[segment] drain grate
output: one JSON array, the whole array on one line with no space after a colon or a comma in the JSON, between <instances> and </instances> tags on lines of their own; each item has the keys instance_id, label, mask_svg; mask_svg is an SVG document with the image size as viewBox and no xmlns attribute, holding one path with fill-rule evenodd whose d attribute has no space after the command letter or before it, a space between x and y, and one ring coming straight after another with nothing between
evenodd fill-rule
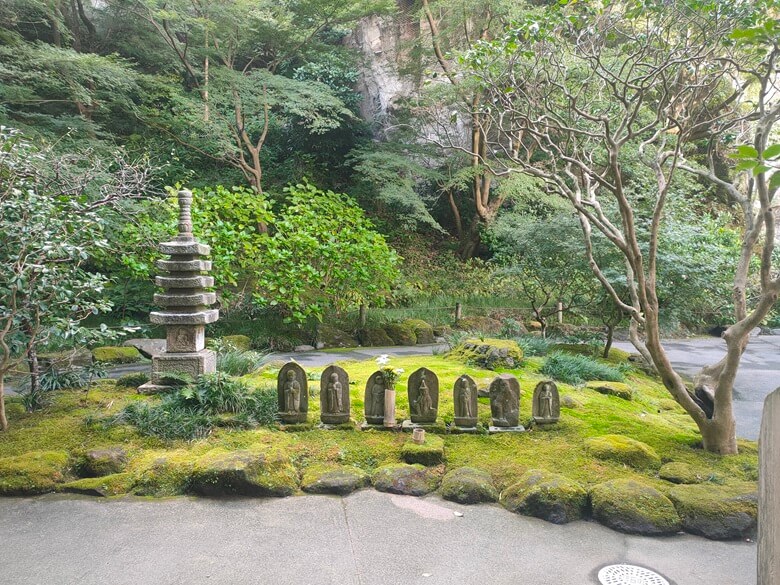
<instances>
[{"instance_id":1,"label":"drain grate","mask_svg":"<svg viewBox=\"0 0 780 585\"><path fill-rule=\"evenodd\" d=\"M598 579L602 585L669 585L668 581L660 575L648 569L637 566L625 564L619 564L615 565L608 565L599 570L598 575Z\"/></svg>"}]
</instances>

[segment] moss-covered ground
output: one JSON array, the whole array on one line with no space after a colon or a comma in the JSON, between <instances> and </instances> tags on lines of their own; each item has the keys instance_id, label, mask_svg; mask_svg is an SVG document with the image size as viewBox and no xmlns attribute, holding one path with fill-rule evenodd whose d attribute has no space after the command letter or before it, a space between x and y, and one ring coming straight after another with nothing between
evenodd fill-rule
<instances>
[{"instance_id":1,"label":"moss-covered ground","mask_svg":"<svg viewBox=\"0 0 780 585\"><path fill-rule=\"evenodd\" d=\"M141 396L110 381L101 381L87 394L78 390L56 392L52 405L40 412L26 413L17 397L8 398L9 432L0 434L0 460L32 452L57 451L66 453L74 465L86 450L120 445L126 450L129 460L130 488L137 493L168 495L186 489L188 469L209 450L262 449L284 452L301 478L309 466L328 464L352 465L370 474L383 465L402 462L402 446L410 439L407 433L356 430L363 417L363 401L366 381L377 368L375 361L339 363L349 373L352 416L356 423L355 430L312 430L289 432L273 426L253 429L218 428L207 438L191 442L167 442L139 435L133 426L122 425L107 427L93 421L115 414L130 402L142 400L157 401L158 397ZM586 438L618 434L646 443L660 456L662 464L672 461L686 463L709 483L726 484L757 480L757 444L742 440L740 455L724 457L702 452L694 424L657 381L637 372L628 372L626 383L632 387L633 400L629 401L588 389L559 384L561 395L574 397L580 406L562 409L560 422L545 429L535 428L520 434L443 435L445 468L473 467L488 472L499 491L513 484L529 469L540 469L561 474L587 488L602 482L618 478L642 480L667 494L673 485L659 478L657 468L635 469L618 460L596 458L585 446ZM440 381L439 417L443 424L452 422L454 416L452 390L456 378L465 373L473 377L480 388L486 387L497 372L477 368L440 356L391 359L390 366L405 370L397 385L397 417L399 422L409 414L405 383L412 372L423 365L437 373ZM522 368L508 371L518 377L522 391L520 407L520 422L527 425L531 418L531 397L534 386L544 378L538 373L541 358L526 358ZM319 413L319 370L309 370L309 421L316 424ZM277 371L273 366L243 379L253 386L274 385ZM478 414L481 427L488 427L491 415L487 398L479 398ZM166 469L175 477L161 489L155 475ZM167 453L175 464L163 465Z\"/></svg>"}]
</instances>

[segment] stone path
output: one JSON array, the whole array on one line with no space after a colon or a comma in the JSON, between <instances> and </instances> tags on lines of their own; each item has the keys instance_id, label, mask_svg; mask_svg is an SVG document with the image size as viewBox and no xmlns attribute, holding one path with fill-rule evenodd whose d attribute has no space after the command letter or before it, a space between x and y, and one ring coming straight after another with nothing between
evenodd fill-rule
<instances>
[{"instance_id":1,"label":"stone path","mask_svg":"<svg viewBox=\"0 0 780 585\"><path fill-rule=\"evenodd\" d=\"M756 581L756 545L749 542L712 542L689 534L659 539L623 535L588 521L559 526L512 514L497 505L460 506L432 496L420 499L365 490L343 498L328 496L304 496L280 499L235 499L219 500L178 498L156 501L133 498L109 501L59 495L34 498L0 498L0 540L3 544L2 579L3 585L38 585L46 583L73 585L273 584L278 585L440 585L489 583L493 585L573 585L596 584L596 570L607 564L623 562L645 566L665 576L674 585L754 585Z\"/></svg>"}]
</instances>

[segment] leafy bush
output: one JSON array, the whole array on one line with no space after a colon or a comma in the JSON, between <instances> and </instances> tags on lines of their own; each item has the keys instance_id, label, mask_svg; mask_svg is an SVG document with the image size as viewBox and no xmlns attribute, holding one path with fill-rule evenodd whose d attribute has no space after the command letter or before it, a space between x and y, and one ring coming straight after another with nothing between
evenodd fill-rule
<instances>
[{"instance_id":1,"label":"leafy bush","mask_svg":"<svg viewBox=\"0 0 780 585\"><path fill-rule=\"evenodd\" d=\"M554 352L548 356L541 369L541 373L563 382L576 385L592 380L600 380L622 382L625 376L621 370L599 362L584 355L571 355L558 352Z\"/></svg>"},{"instance_id":2,"label":"leafy bush","mask_svg":"<svg viewBox=\"0 0 780 585\"><path fill-rule=\"evenodd\" d=\"M211 432L214 425L213 418L194 410L172 405L167 399L158 405L152 405L146 402L137 402L129 404L113 419L112 423L124 423L134 425L142 435L157 437L166 440L175 440L180 439L193 440L207 437Z\"/></svg>"},{"instance_id":3,"label":"leafy bush","mask_svg":"<svg viewBox=\"0 0 780 585\"><path fill-rule=\"evenodd\" d=\"M217 371L234 376L242 376L259 370L269 359L269 352L245 351L234 349L223 350L217 353Z\"/></svg>"},{"instance_id":4,"label":"leafy bush","mask_svg":"<svg viewBox=\"0 0 780 585\"><path fill-rule=\"evenodd\" d=\"M551 340L540 336L524 335L525 336L514 337L515 340L522 349L525 356L546 356L550 349L555 343Z\"/></svg>"},{"instance_id":5,"label":"leafy bush","mask_svg":"<svg viewBox=\"0 0 780 585\"><path fill-rule=\"evenodd\" d=\"M275 385L269 385L257 389L250 394L247 406L247 414L250 422L254 422L259 425L268 425L276 423L278 410L277 391Z\"/></svg>"},{"instance_id":6,"label":"leafy bush","mask_svg":"<svg viewBox=\"0 0 780 585\"><path fill-rule=\"evenodd\" d=\"M196 384L182 389L177 393L171 395L171 403L185 408L190 408L203 414L238 413L246 411L249 389L245 384L228 376L217 374L207 374L199 377Z\"/></svg>"}]
</instances>

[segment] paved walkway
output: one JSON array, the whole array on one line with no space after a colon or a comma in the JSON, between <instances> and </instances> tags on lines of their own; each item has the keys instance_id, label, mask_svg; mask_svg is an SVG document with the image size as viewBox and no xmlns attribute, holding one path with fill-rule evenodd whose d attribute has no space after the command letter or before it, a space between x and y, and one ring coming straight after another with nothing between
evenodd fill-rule
<instances>
[{"instance_id":1,"label":"paved walkway","mask_svg":"<svg viewBox=\"0 0 780 585\"><path fill-rule=\"evenodd\" d=\"M587 521L560 526L509 513L497 505L462 506L431 497L420 499L365 490L347 497L313 496L259 500L246 499L220 500L178 498L156 501L131 498L109 501L70 496L0 499L0 540L3 544L0 579L4 585L171 585L176 584L257 585L480 585L574 585L597 584L596 572L603 565L624 562L648 567L665 576L673 585L755 585L756 547L752 542L720 543L688 535L660 538L626 536Z\"/></svg>"}]
</instances>

